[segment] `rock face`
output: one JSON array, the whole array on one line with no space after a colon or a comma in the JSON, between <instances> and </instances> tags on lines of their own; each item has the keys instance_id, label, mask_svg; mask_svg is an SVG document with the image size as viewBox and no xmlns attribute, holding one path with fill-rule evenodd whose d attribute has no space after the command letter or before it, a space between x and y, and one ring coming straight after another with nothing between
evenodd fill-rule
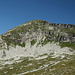
<instances>
[{"instance_id":1,"label":"rock face","mask_svg":"<svg viewBox=\"0 0 75 75\"><path fill-rule=\"evenodd\" d=\"M50 23L46 21L40 20L33 20L28 22L27 22L12 29L1 35L0 36L0 66L1 64L0 69L1 75L26 75L24 74L31 75L60 75L62 73L63 75L74 74L73 71L74 70L75 70L73 61L75 57L75 25L67 24L60 24ZM61 69L60 67L60 70L62 70L58 73L59 70L57 66L58 64L58 63L66 65L67 64L64 64L68 62L68 59L72 64L71 72L67 73L68 69L67 71L68 66L64 67L63 68L63 69L65 68L66 70L66 71ZM20 65L20 68L15 67L15 65ZM10 66L14 67L11 69L13 70L7 70L11 68ZM5 69L4 65L7 66ZM27 68L28 69L25 69L25 65ZM30 66L32 67L29 68L29 66ZM50 67L53 66L52 68ZM65 61L66 59L66 62ZM28 64L28 67L27 66Z\"/></svg>"},{"instance_id":2,"label":"rock face","mask_svg":"<svg viewBox=\"0 0 75 75\"><path fill-rule=\"evenodd\" d=\"M50 40L54 41L65 42L75 43L75 25L65 24L59 24L49 23L46 21L38 20L35 20L28 22L21 25L17 27L12 29L5 33L1 35L2 41L3 39L8 46L11 44L16 44L14 45L18 44L21 45L25 43L25 41L31 39L29 40L37 39L40 35L41 33L41 38L43 38L45 36Z\"/></svg>"}]
</instances>

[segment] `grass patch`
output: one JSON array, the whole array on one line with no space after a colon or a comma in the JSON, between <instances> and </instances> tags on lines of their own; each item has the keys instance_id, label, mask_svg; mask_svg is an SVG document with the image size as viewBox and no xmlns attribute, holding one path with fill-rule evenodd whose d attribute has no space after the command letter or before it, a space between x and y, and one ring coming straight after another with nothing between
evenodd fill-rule
<instances>
[{"instance_id":1,"label":"grass patch","mask_svg":"<svg viewBox=\"0 0 75 75\"><path fill-rule=\"evenodd\" d=\"M61 48L65 47L69 47L73 49L74 51L75 49L75 44L68 42L60 42L60 44L58 44L62 47Z\"/></svg>"},{"instance_id":2,"label":"grass patch","mask_svg":"<svg viewBox=\"0 0 75 75\"><path fill-rule=\"evenodd\" d=\"M50 38L47 36L46 37L44 41L42 40L41 42L42 46L43 46L49 42L51 43L53 41L48 39Z\"/></svg>"},{"instance_id":3,"label":"grass patch","mask_svg":"<svg viewBox=\"0 0 75 75\"><path fill-rule=\"evenodd\" d=\"M75 33L75 29L73 28L74 29L68 28L64 28L62 29L64 32Z\"/></svg>"},{"instance_id":4,"label":"grass patch","mask_svg":"<svg viewBox=\"0 0 75 75\"><path fill-rule=\"evenodd\" d=\"M31 41L31 45L33 45L38 41L35 39Z\"/></svg>"}]
</instances>

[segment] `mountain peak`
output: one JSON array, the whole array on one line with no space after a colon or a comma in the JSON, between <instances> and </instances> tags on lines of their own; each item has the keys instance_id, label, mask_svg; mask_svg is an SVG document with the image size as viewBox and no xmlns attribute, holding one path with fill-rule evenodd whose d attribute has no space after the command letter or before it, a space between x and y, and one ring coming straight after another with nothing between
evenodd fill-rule
<instances>
[{"instance_id":1,"label":"mountain peak","mask_svg":"<svg viewBox=\"0 0 75 75\"><path fill-rule=\"evenodd\" d=\"M66 42L75 43L75 25L61 24L50 23L46 21L40 20L33 20L28 22L27 22L14 28L3 34L1 35L3 36L1 36L4 41L7 42L9 41L9 43L13 43L14 40L15 45L16 44L18 44L16 42L19 38L20 42L17 42L19 43L23 42L22 38L25 37L25 36L28 32L28 36L32 36L33 35L33 40L36 35L36 38L34 39L38 39L37 38L40 34L39 33L43 34L40 36L42 37L42 35L46 37L49 39L47 40L57 41L62 42ZM35 34L34 36L33 34L34 32ZM31 38L29 37L28 37L29 39ZM13 41L12 40L13 38Z\"/></svg>"},{"instance_id":2,"label":"mountain peak","mask_svg":"<svg viewBox=\"0 0 75 75\"><path fill-rule=\"evenodd\" d=\"M6 73L6 75L10 75L14 74L13 75L17 74L21 75L25 74L32 75L34 74L38 75L42 74L47 75L50 75L51 72L51 75L59 75L64 73L64 75L67 74L73 74L75 69L75 51L75 25L67 24L62 24L50 23L46 21L40 20L34 20L27 22L20 25L8 31L0 36L0 70L1 75L5 75L4 73ZM69 70L71 70L72 71L68 73ZM64 72L68 71L67 72L67 73ZM57 67L60 66L59 68ZM63 66L63 71L62 69ZM10 69L12 70L7 70ZM72 65L72 69L71 67ZM59 70L59 74L58 72ZM45 74L44 73L45 71Z\"/></svg>"}]
</instances>

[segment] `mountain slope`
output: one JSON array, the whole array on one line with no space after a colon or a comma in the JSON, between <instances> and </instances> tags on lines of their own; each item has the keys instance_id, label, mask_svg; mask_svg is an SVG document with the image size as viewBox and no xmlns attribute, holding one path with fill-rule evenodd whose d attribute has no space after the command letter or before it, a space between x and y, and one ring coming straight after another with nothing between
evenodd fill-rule
<instances>
[{"instance_id":1,"label":"mountain slope","mask_svg":"<svg viewBox=\"0 0 75 75\"><path fill-rule=\"evenodd\" d=\"M70 75L74 75L75 68L74 64L75 52L75 25L67 24L60 24L50 23L46 21L40 20L34 20L27 22L12 29L8 31L0 36L0 74L3 75Z\"/></svg>"}]
</instances>

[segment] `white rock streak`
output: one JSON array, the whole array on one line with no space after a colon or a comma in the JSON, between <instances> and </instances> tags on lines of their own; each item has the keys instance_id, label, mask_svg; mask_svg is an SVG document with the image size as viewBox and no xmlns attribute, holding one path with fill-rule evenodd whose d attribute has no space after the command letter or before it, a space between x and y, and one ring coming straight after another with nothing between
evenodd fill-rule
<instances>
[{"instance_id":1,"label":"white rock streak","mask_svg":"<svg viewBox=\"0 0 75 75\"><path fill-rule=\"evenodd\" d=\"M16 48L10 46L9 50L5 50L5 54L6 54L6 56L2 58L3 55L3 50L0 50L0 60L7 60L7 59L11 59L14 58L14 61L20 62L19 61L16 61L20 59L20 57L34 57L36 60L44 59L44 58L47 58L47 56L46 55L41 57L38 57L39 55L43 55L43 54L50 54L50 53L53 53L53 55L52 56L55 58L55 57L58 57L61 56L62 58L64 58L64 55L63 54L70 54L70 55L73 54L74 52L71 52L68 47L61 48L60 46L56 45L57 44L51 43L51 44L49 43L43 46L39 45L37 46L37 43L35 45L31 46L30 42L27 42L25 47L16 46ZM7 62L5 64L10 64L10 62ZM38 58L36 58L37 56ZM37 47L36 46L37 46ZM12 62L11 63L12 63Z\"/></svg>"}]
</instances>

